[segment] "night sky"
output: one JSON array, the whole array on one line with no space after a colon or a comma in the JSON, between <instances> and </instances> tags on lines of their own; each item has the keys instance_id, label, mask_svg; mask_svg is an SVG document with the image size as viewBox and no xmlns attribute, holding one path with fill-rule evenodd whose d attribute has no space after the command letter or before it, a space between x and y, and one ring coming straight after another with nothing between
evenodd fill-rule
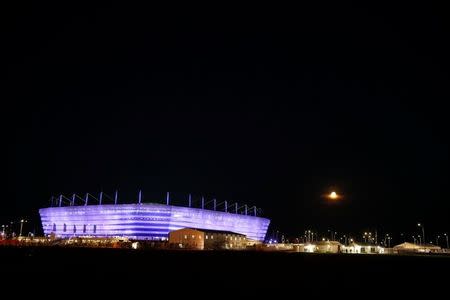
<instances>
[{"instance_id":1,"label":"night sky","mask_svg":"<svg viewBox=\"0 0 450 300\"><path fill-rule=\"evenodd\" d=\"M6 21L4 40L7 97L3 97L2 126L6 165L6 188L2 194L0 220L6 222L25 216L32 218L38 208L48 206L51 195L119 190L122 202L134 202L141 188L146 202L163 202L166 190L173 192L174 201L186 203L187 194L256 205L273 221L273 229L295 235L309 228L354 232L377 228L381 232L417 232L416 222L423 222L430 233L449 231L449 112L446 103L449 99L449 34L443 9L422 4L399 7L367 7L350 5L296 8L261 12L257 10L189 14L181 9L176 11L155 8L111 6L85 9L39 6L11 10ZM331 203L320 196L333 190L345 196L339 203Z\"/></svg>"}]
</instances>

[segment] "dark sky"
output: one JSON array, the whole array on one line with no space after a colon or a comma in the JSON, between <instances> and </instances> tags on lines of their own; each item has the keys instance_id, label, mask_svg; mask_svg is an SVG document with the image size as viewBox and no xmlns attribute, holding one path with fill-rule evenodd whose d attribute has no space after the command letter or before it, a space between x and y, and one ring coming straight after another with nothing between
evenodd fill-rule
<instances>
[{"instance_id":1,"label":"dark sky","mask_svg":"<svg viewBox=\"0 0 450 300\"><path fill-rule=\"evenodd\" d=\"M7 97L3 97L2 128L6 162L7 194L2 196L1 222L33 214L40 207L47 206L50 195L104 191L111 194L118 187L123 201L133 201L139 188L143 188L145 201L162 201L165 191L177 192L173 196L181 202L186 193L258 205L280 230L294 234L309 227L321 230L357 231L375 227L387 231L414 231L416 221L424 222L430 231L449 231L449 142L448 135L449 65L448 26L443 9L422 4L399 7L367 7L351 5L293 8L223 12L215 10L208 13L165 10L152 7L92 7L83 9L42 6L15 9L9 12L4 37ZM345 196L339 204L328 204L320 195L334 189Z\"/></svg>"}]
</instances>

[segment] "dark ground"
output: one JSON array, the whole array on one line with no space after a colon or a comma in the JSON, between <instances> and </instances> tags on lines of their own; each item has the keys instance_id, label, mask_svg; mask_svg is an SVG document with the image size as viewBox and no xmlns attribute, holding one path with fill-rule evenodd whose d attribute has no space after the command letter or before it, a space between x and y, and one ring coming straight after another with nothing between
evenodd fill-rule
<instances>
[{"instance_id":1,"label":"dark ground","mask_svg":"<svg viewBox=\"0 0 450 300\"><path fill-rule=\"evenodd\" d=\"M296 295L313 294L322 295L363 293L378 296L415 294L424 291L429 295L445 292L450 264L450 257L436 256L345 255L328 255L293 253L247 252L229 252L143 251L116 249L0 248L2 282L6 287L18 285L34 288L27 291L44 288L51 291L70 291L78 293L90 288L96 292L128 295L138 293L143 289L149 293L183 293L189 290L193 293L211 291L221 291L226 295L232 295L238 291L242 291L246 294L273 292Z\"/></svg>"}]
</instances>

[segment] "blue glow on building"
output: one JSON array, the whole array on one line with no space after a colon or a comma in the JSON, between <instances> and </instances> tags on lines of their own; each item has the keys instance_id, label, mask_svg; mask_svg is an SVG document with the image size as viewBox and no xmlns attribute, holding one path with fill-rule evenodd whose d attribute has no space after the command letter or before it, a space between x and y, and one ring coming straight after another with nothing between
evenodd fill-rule
<instances>
[{"instance_id":1,"label":"blue glow on building","mask_svg":"<svg viewBox=\"0 0 450 300\"><path fill-rule=\"evenodd\" d=\"M185 228L193 228L235 232L246 235L250 239L261 241L264 240L270 220L262 217L196 208L152 203L143 203L141 204L119 204L54 207L43 208L39 210L44 232L47 236L53 232L57 236L66 238L80 236L111 237L124 237L139 240L166 240L170 231Z\"/></svg>"}]
</instances>

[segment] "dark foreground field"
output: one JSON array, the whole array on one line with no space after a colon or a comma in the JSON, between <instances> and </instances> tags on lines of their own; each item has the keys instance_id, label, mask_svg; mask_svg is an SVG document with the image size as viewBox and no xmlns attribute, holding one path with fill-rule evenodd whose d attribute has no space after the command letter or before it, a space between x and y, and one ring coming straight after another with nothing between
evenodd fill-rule
<instances>
[{"instance_id":1,"label":"dark foreground field","mask_svg":"<svg viewBox=\"0 0 450 300\"><path fill-rule=\"evenodd\" d=\"M413 294L424 290L429 295L447 291L449 282L450 257L436 256L344 255L330 255L291 253L251 252L198 252L176 251L146 251L114 249L40 248L7 248L0 248L2 285L41 288L53 291L60 289L78 292L87 288L100 289L108 293L115 291L119 293L133 292L144 288L148 293L162 291L173 293L184 293L184 291L203 292L210 290L227 294L239 291L262 293L266 291L294 294L361 293L383 296L395 294Z\"/></svg>"}]
</instances>

